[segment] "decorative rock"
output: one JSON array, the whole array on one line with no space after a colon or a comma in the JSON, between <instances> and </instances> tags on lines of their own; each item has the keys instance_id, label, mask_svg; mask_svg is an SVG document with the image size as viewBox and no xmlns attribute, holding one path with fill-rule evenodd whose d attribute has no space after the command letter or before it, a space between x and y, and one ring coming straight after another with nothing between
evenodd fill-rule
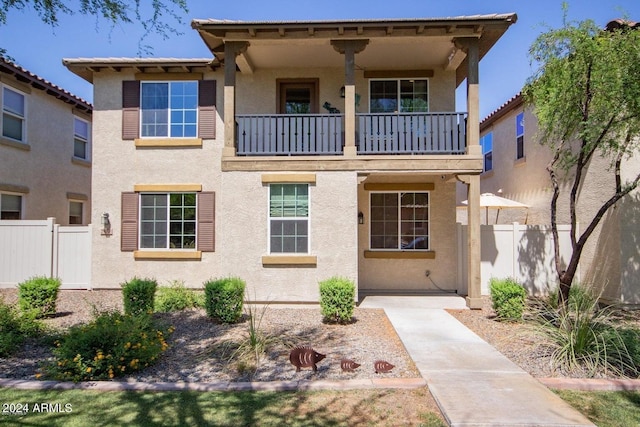
<instances>
[{"instance_id":1,"label":"decorative rock","mask_svg":"<svg viewBox=\"0 0 640 427\"><path fill-rule=\"evenodd\" d=\"M299 372L301 368L311 367L313 371L317 371L317 367L316 363L324 359L327 356L316 352L312 347L295 347L290 353L289 359L292 364L296 367L296 372Z\"/></svg>"},{"instance_id":2,"label":"decorative rock","mask_svg":"<svg viewBox=\"0 0 640 427\"><path fill-rule=\"evenodd\" d=\"M355 369L361 366L361 365L350 359L342 359L341 362L341 368L343 372L354 372Z\"/></svg>"},{"instance_id":3,"label":"decorative rock","mask_svg":"<svg viewBox=\"0 0 640 427\"><path fill-rule=\"evenodd\" d=\"M375 373L386 373L391 371L395 366L385 361L381 360L374 361L374 365Z\"/></svg>"}]
</instances>

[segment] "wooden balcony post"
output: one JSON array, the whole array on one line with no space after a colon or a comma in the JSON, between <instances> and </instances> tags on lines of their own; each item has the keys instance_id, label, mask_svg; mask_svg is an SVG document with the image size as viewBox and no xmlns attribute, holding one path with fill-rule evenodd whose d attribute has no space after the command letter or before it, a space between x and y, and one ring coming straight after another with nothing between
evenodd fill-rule
<instances>
[{"instance_id":1,"label":"wooden balcony post","mask_svg":"<svg viewBox=\"0 0 640 427\"><path fill-rule=\"evenodd\" d=\"M358 154L355 143L356 131L356 113L355 104L356 100L355 81L355 54L363 51L369 40L333 40L331 43L336 51L345 55L345 137L344 156L354 157Z\"/></svg>"},{"instance_id":2,"label":"wooden balcony post","mask_svg":"<svg viewBox=\"0 0 640 427\"><path fill-rule=\"evenodd\" d=\"M236 56L240 54L246 50L249 44L246 42L227 42L224 47L225 51L224 60L224 125L225 127L224 146L222 155L226 157L232 157L236 155L235 143L236 137L235 112L236 114L235 101L236 71Z\"/></svg>"}]
</instances>

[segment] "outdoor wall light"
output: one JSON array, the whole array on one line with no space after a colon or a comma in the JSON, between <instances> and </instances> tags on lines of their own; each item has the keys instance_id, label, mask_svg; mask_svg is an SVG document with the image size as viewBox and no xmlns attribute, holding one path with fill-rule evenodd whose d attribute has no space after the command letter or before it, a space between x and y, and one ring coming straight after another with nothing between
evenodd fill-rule
<instances>
[{"instance_id":1,"label":"outdoor wall light","mask_svg":"<svg viewBox=\"0 0 640 427\"><path fill-rule=\"evenodd\" d=\"M111 225L108 213L103 213L101 216L101 223L102 227L101 231L101 235L108 236L112 235L111 229Z\"/></svg>"},{"instance_id":2,"label":"outdoor wall light","mask_svg":"<svg viewBox=\"0 0 640 427\"><path fill-rule=\"evenodd\" d=\"M340 89L340 96L341 98L345 98L345 86L342 86Z\"/></svg>"},{"instance_id":3,"label":"outdoor wall light","mask_svg":"<svg viewBox=\"0 0 640 427\"><path fill-rule=\"evenodd\" d=\"M362 211L361 211L359 212L358 213L358 223L360 224L364 224L364 215Z\"/></svg>"}]
</instances>

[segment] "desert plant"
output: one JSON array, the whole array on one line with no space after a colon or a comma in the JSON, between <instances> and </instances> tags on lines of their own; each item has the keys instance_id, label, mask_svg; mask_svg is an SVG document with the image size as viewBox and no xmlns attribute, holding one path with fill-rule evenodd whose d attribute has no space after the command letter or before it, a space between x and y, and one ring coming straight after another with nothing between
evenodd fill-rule
<instances>
[{"instance_id":1,"label":"desert plant","mask_svg":"<svg viewBox=\"0 0 640 427\"><path fill-rule=\"evenodd\" d=\"M153 314L155 292L156 292L158 286L156 280L147 278L143 279L135 277L122 285L124 310L125 314L134 315Z\"/></svg>"},{"instance_id":2,"label":"desert plant","mask_svg":"<svg viewBox=\"0 0 640 427\"><path fill-rule=\"evenodd\" d=\"M500 279L490 278L490 294L492 302L492 306L497 316L501 320L505 320L514 321L521 320L524 313L526 292L524 288L512 278Z\"/></svg>"},{"instance_id":3,"label":"desert plant","mask_svg":"<svg viewBox=\"0 0 640 427\"><path fill-rule=\"evenodd\" d=\"M57 342L54 350L55 362L44 368L47 376L57 380L69 381L102 380L122 376L142 369L154 363L163 351L168 348L165 335L173 331L171 327L165 331L157 327L150 316L136 316L123 314L117 311L108 311L96 314L94 319L89 324L72 326L67 333Z\"/></svg>"},{"instance_id":4,"label":"desert plant","mask_svg":"<svg viewBox=\"0 0 640 427\"><path fill-rule=\"evenodd\" d=\"M41 276L31 278L19 284L18 285L18 305L23 313L30 313L37 318L42 317L56 313L56 303L61 283L59 279Z\"/></svg>"},{"instance_id":5,"label":"desert plant","mask_svg":"<svg viewBox=\"0 0 640 427\"><path fill-rule=\"evenodd\" d=\"M574 285L568 302L565 307L560 307L556 304L544 304L538 308L537 319L546 344L550 347L553 362L556 367L568 372L580 370L591 376L608 371L618 375L638 375L638 349L636 341L639 333L617 328L614 321L615 307L611 306L600 307L596 296L591 291L584 289L574 291L578 286Z\"/></svg>"},{"instance_id":6,"label":"desert plant","mask_svg":"<svg viewBox=\"0 0 640 427\"><path fill-rule=\"evenodd\" d=\"M229 277L220 279L210 280L204 283L205 293L205 308L208 316L221 323L230 324L238 322L242 316L244 293L246 284L243 280L237 277Z\"/></svg>"},{"instance_id":7,"label":"desert plant","mask_svg":"<svg viewBox=\"0 0 640 427\"><path fill-rule=\"evenodd\" d=\"M345 324L352 321L355 305L355 284L350 280L346 278L337 277L333 277L320 282L320 301L321 311L324 321L328 322Z\"/></svg>"},{"instance_id":8,"label":"desert plant","mask_svg":"<svg viewBox=\"0 0 640 427\"><path fill-rule=\"evenodd\" d=\"M174 281L169 287L163 286L158 287L155 297L155 303L154 307L156 312L168 312L179 311L192 308L204 307L204 299L202 294L198 294L193 290L185 287L183 282L178 281Z\"/></svg>"}]
</instances>

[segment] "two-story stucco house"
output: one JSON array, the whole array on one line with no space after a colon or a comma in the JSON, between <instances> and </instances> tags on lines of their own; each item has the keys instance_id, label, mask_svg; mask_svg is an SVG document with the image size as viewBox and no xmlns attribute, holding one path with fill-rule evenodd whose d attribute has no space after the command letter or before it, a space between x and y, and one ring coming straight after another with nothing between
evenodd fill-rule
<instances>
[{"instance_id":1,"label":"two-story stucco house","mask_svg":"<svg viewBox=\"0 0 640 427\"><path fill-rule=\"evenodd\" d=\"M103 214L109 214L110 232L93 232L93 288L113 288L133 276L151 276L162 282L181 280L195 288L211 277L238 275L248 282L247 298L257 301L318 301L318 281L337 275L355 280L360 294L379 292L423 292L440 288L468 296L469 306L480 304L479 251L479 177L484 163L479 143L479 61L517 19L515 14L434 19L261 22L195 20L191 23L213 54L214 59L64 59L67 68L94 84L93 223L99 229ZM457 276L456 180L469 183L469 281L462 284ZM467 85L467 108L455 106L455 90L465 80Z\"/></svg>"},{"instance_id":2,"label":"two-story stucco house","mask_svg":"<svg viewBox=\"0 0 640 427\"><path fill-rule=\"evenodd\" d=\"M90 217L91 171L91 133L92 105L19 66L11 61L0 57L0 130L0 220L33 220L54 217L59 224L88 224Z\"/></svg>"},{"instance_id":3,"label":"two-story stucco house","mask_svg":"<svg viewBox=\"0 0 640 427\"><path fill-rule=\"evenodd\" d=\"M518 93L480 123L480 140L485 159L480 185L481 193L498 193L505 197L529 205L528 209L506 209L501 211L499 223L519 222L534 225L550 225L550 203L553 192L550 179L546 168L553 156L549 148L539 144L537 119L531 106L525 105L522 95ZM603 299L633 305L640 305L640 260L638 255L640 250L637 219L640 200L640 193L636 190L618 202L605 216L586 245L581 258L578 281L603 291ZM584 184L579 188L576 208L579 231L584 229L602 205L614 192L615 180L607 161L596 154L588 165ZM558 204L558 224L570 224L568 194L570 190L565 182ZM637 157L624 160L622 171L622 181L634 179L640 168ZM458 188L458 202L467 197L464 188ZM465 222L463 209L459 218ZM494 223L495 218L492 214L489 222Z\"/></svg>"}]
</instances>

